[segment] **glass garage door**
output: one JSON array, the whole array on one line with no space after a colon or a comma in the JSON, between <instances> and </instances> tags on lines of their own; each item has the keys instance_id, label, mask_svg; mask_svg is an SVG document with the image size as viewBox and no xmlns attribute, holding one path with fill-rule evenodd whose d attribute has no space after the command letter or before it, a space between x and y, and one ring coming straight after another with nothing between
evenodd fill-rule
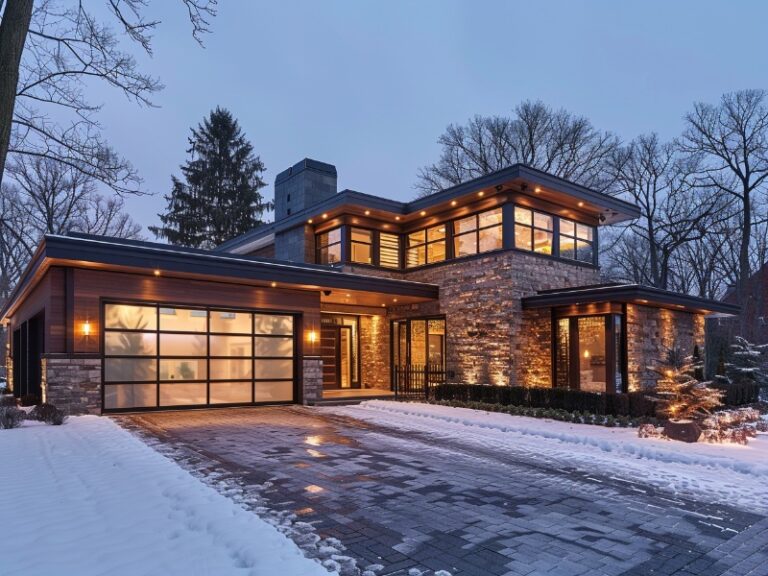
<instances>
[{"instance_id":1,"label":"glass garage door","mask_svg":"<svg viewBox=\"0 0 768 576\"><path fill-rule=\"evenodd\" d=\"M137 304L104 304L103 354L104 410L114 410L293 402L295 385L295 341L294 316L285 314Z\"/></svg>"}]
</instances>

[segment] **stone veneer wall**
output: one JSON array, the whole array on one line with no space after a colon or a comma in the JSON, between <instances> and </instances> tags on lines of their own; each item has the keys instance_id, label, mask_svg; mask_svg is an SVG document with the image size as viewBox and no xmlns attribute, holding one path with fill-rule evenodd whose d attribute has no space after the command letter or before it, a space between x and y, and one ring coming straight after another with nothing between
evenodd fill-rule
<instances>
[{"instance_id":1,"label":"stone veneer wall","mask_svg":"<svg viewBox=\"0 0 768 576\"><path fill-rule=\"evenodd\" d=\"M552 387L552 314L549 308L542 309L524 310L522 314L522 321L523 329L516 343L515 348L521 360L517 367L517 384L528 386Z\"/></svg>"},{"instance_id":2,"label":"stone veneer wall","mask_svg":"<svg viewBox=\"0 0 768 576\"><path fill-rule=\"evenodd\" d=\"M373 270L369 267L345 266L345 270L365 274L399 278L436 284L440 287L440 302L389 307L388 319L444 314L446 318L446 368L456 372L455 380L472 383L508 384L517 385L525 382L532 365L534 373L544 374L540 366L545 357L549 365L549 345L537 353L529 333L530 327L524 324L521 298L541 290L593 284L600 282L598 269L551 258L511 250L492 253L402 273Z\"/></svg>"},{"instance_id":3,"label":"stone veneer wall","mask_svg":"<svg viewBox=\"0 0 768 576\"><path fill-rule=\"evenodd\" d=\"M693 353L694 346L698 344L701 352L704 353L705 335L705 322L702 314L630 304L627 307L627 340L629 391L654 388L658 375L650 367L665 359L668 349L679 348L685 357Z\"/></svg>"},{"instance_id":4,"label":"stone veneer wall","mask_svg":"<svg viewBox=\"0 0 768 576\"><path fill-rule=\"evenodd\" d=\"M388 318L382 315L375 315L371 316L360 316L361 385L365 388L377 388L389 390L390 386L390 328Z\"/></svg>"},{"instance_id":5,"label":"stone veneer wall","mask_svg":"<svg viewBox=\"0 0 768 576\"><path fill-rule=\"evenodd\" d=\"M55 405L69 414L100 414L102 404L101 371L102 361L100 355L86 354L46 354L42 356L41 384L43 401Z\"/></svg>"},{"instance_id":6,"label":"stone veneer wall","mask_svg":"<svg viewBox=\"0 0 768 576\"><path fill-rule=\"evenodd\" d=\"M315 356L304 356L302 364L302 400L304 404L311 404L322 399L323 382L322 381L322 367L323 363L322 358Z\"/></svg>"}]
</instances>

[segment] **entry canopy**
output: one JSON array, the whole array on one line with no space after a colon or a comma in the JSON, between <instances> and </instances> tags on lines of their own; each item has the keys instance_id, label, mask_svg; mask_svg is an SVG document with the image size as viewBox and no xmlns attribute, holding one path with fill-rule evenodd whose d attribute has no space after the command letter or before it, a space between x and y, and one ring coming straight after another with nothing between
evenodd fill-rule
<instances>
[{"instance_id":1,"label":"entry canopy","mask_svg":"<svg viewBox=\"0 0 768 576\"><path fill-rule=\"evenodd\" d=\"M737 315L741 309L738 305L682 294L638 284L624 284L614 283L541 291L535 295L522 298L522 305L524 309L548 308L609 302L618 303L630 303L703 314L718 313L728 315Z\"/></svg>"}]
</instances>

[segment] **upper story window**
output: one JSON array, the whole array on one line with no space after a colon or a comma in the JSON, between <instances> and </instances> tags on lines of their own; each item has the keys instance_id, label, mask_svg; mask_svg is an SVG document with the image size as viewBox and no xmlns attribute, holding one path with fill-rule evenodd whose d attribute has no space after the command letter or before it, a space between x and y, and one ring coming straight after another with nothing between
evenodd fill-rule
<instances>
[{"instance_id":1,"label":"upper story window","mask_svg":"<svg viewBox=\"0 0 768 576\"><path fill-rule=\"evenodd\" d=\"M516 248L549 255L553 255L553 242L554 218L550 215L519 206L515 206L515 227L514 231L515 243Z\"/></svg>"},{"instance_id":2,"label":"upper story window","mask_svg":"<svg viewBox=\"0 0 768 576\"><path fill-rule=\"evenodd\" d=\"M379 235L379 265L383 267L392 268L400 268L400 239L398 235L385 233L381 232Z\"/></svg>"},{"instance_id":3,"label":"upper story window","mask_svg":"<svg viewBox=\"0 0 768 576\"><path fill-rule=\"evenodd\" d=\"M317 235L317 262L323 264L333 264L341 261L341 227Z\"/></svg>"},{"instance_id":4,"label":"upper story window","mask_svg":"<svg viewBox=\"0 0 768 576\"><path fill-rule=\"evenodd\" d=\"M440 225L416 231L407 235L407 244L406 265L408 268L441 261L445 260L446 256L446 224Z\"/></svg>"},{"instance_id":5,"label":"upper story window","mask_svg":"<svg viewBox=\"0 0 768 576\"><path fill-rule=\"evenodd\" d=\"M454 240L454 257L461 257L494 250L501 249L503 236L502 227L502 208L492 210L473 215L453 222Z\"/></svg>"},{"instance_id":6,"label":"upper story window","mask_svg":"<svg viewBox=\"0 0 768 576\"><path fill-rule=\"evenodd\" d=\"M559 224L559 255L563 258L572 259L590 263L594 262L594 227L561 218Z\"/></svg>"},{"instance_id":7,"label":"upper story window","mask_svg":"<svg viewBox=\"0 0 768 576\"><path fill-rule=\"evenodd\" d=\"M361 228L352 227L350 231L350 260L355 263L372 264L372 255L373 231Z\"/></svg>"}]
</instances>

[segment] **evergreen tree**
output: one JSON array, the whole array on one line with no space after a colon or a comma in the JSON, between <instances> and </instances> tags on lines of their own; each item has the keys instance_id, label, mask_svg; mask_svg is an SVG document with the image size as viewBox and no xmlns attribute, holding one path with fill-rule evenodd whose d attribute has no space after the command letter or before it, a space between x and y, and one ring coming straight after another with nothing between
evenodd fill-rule
<instances>
[{"instance_id":1,"label":"evergreen tree","mask_svg":"<svg viewBox=\"0 0 768 576\"><path fill-rule=\"evenodd\" d=\"M702 367L701 360L693 357L683 357L679 349L673 349L668 351L666 360L654 369L660 376L656 385L656 393L667 401L662 410L662 414L670 419L681 420L697 419L710 414L712 410L722 405L723 392L709 387L707 382L701 382L694 376Z\"/></svg>"},{"instance_id":2,"label":"evergreen tree","mask_svg":"<svg viewBox=\"0 0 768 576\"><path fill-rule=\"evenodd\" d=\"M184 181L172 175L172 189L170 195L165 196L167 207L164 214L159 214L163 226L149 228L157 237L167 239L171 244L199 248L211 248L263 224L262 217L265 211L272 209L272 202L265 201L259 190L266 185L261 176L265 168L259 157L254 155L252 146L229 111L217 107L196 129L192 128L189 143L190 159L181 168Z\"/></svg>"},{"instance_id":3,"label":"evergreen tree","mask_svg":"<svg viewBox=\"0 0 768 576\"><path fill-rule=\"evenodd\" d=\"M768 374L766 371L766 360L765 353L768 348L768 344L758 345L754 344L742 337L736 336L732 345L731 343L731 362L725 364L726 372L731 382L739 383L742 382L754 382L763 387L768 386Z\"/></svg>"}]
</instances>

